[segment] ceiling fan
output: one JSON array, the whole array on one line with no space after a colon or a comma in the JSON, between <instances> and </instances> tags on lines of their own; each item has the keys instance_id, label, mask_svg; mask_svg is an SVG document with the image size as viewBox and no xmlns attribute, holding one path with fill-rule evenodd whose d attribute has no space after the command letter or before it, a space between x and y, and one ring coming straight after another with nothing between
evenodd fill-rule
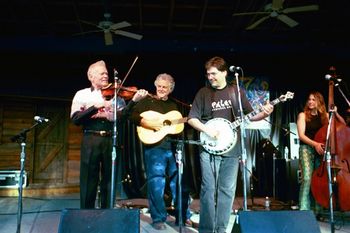
<instances>
[{"instance_id":1,"label":"ceiling fan","mask_svg":"<svg viewBox=\"0 0 350 233\"><path fill-rule=\"evenodd\" d=\"M96 32L101 32L101 30L104 34L105 45L113 45L113 37L112 33L117 34L115 35L120 35L134 39L139 40L141 40L143 36L142 35L129 32L120 29L131 26L130 22L124 21L117 23L113 23L111 20L111 14L109 13L104 13L104 17L105 19L97 24L92 23L87 21L81 20L79 20L83 23L95 26L96 27L100 29L92 31L78 33L74 35L78 35Z\"/></svg>"},{"instance_id":2,"label":"ceiling fan","mask_svg":"<svg viewBox=\"0 0 350 233\"><path fill-rule=\"evenodd\" d=\"M287 8L283 8L283 4L284 0L272 0L272 2L264 6L264 11L260 12L252 12L234 13L233 16L252 15L267 15L262 17L247 27L246 26L247 31L255 28L263 22L269 18L275 18L281 21L286 24L290 27L294 27L298 25L299 23L287 15L289 13L305 12L310 11L315 11L319 10L319 6L317 5L311 5L292 7Z\"/></svg>"}]
</instances>

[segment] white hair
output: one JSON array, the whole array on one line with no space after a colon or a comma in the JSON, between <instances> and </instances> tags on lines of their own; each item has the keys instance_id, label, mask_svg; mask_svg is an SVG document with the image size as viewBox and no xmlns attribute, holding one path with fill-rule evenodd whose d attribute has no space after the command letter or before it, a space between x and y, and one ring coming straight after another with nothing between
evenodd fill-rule
<instances>
[{"instance_id":1,"label":"white hair","mask_svg":"<svg viewBox=\"0 0 350 233\"><path fill-rule=\"evenodd\" d=\"M91 78L95 72L95 68L98 67L106 67L106 63L102 60L101 60L99 61L98 61L90 65L88 69L87 74L87 75L90 80L90 76Z\"/></svg>"},{"instance_id":2,"label":"white hair","mask_svg":"<svg viewBox=\"0 0 350 233\"><path fill-rule=\"evenodd\" d=\"M156 78L154 82L154 84L156 87L159 80L164 80L169 82L170 84L170 89L171 93L173 91L175 87L175 83L174 78L170 75L166 73L161 73L163 74L159 74Z\"/></svg>"}]
</instances>

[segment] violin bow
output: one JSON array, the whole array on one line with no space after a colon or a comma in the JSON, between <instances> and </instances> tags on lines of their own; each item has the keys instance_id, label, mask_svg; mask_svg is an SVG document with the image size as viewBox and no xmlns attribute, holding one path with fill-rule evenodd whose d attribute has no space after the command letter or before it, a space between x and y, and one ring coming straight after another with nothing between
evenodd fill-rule
<instances>
[{"instance_id":1,"label":"violin bow","mask_svg":"<svg viewBox=\"0 0 350 233\"><path fill-rule=\"evenodd\" d=\"M120 84L120 86L123 86L123 84L127 78L135 64L138 59L138 56L136 56L133 62L124 78Z\"/></svg>"}]
</instances>

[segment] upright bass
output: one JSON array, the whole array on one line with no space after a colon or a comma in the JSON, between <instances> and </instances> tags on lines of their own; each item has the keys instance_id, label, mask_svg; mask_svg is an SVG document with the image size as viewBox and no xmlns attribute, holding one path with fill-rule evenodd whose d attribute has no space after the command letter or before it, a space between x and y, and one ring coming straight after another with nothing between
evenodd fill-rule
<instances>
[{"instance_id":1,"label":"upright bass","mask_svg":"<svg viewBox=\"0 0 350 233\"><path fill-rule=\"evenodd\" d=\"M350 211L350 139L350 128L337 120L335 116L334 116L330 123L328 142L329 148L325 148L326 153L324 154L320 166L314 170L311 182L311 191L317 203L326 208L330 208L330 203L329 182L331 182L333 192L332 199L333 203L336 203L333 206L343 211ZM327 133L328 125L324 125L316 134L314 140L318 142L323 142L326 146ZM329 85L328 108L330 112L334 106L334 83L333 79L329 79ZM328 152L330 153L331 163L331 177L328 178L326 157Z\"/></svg>"}]
</instances>

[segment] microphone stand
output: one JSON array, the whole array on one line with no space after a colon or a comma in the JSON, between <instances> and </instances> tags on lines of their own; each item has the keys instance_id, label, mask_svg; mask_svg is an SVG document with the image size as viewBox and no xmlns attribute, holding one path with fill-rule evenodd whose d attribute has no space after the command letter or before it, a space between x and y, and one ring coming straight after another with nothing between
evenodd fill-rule
<instances>
[{"instance_id":1,"label":"microphone stand","mask_svg":"<svg viewBox=\"0 0 350 233\"><path fill-rule=\"evenodd\" d=\"M178 191L177 193L178 197L177 201L178 201L178 214L179 232L181 233L182 231L183 220L182 215L182 182L183 166L182 151L183 153L184 142L180 140L179 141L176 148L176 161L178 165Z\"/></svg>"},{"instance_id":2,"label":"microphone stand","mask_svg":"<svg viewBox=\"0 0 350 233\"><path fill-rule=\"evenodd\" d=\"M182 231L183 220L182 211L182 185L183 165L183 158L182 154L184 145L185 143L188 144L199 145L203 146L203 143L194 140L174 139L167 138L169 139L166 139L170 142L174 142L177 143L176 154L176 161L178 164L178 190L177 194L178 196L178 200L177 198L178 206L177 208L178 214L179 232L181 233Z\"/></svg>"},{"instance_id":3,"label":"microphone stand","mask_svg":"<svg viewBox=\"0 0 350 233\"><path fill-rule=\"evenodd\" d=\"M20 233L21 229L22 211L22 203L23 183L23 178L25 166L25 162L26 156L25 152L26 144L26 134L31 130L38 125L44 121L38 121L28 129L24 129L18 134L12 137L11 140L12 142L16 142L20 143L21 148L20 159L20 173L18 187L18 201L17 222L17 228L16 233Z\"/></svg>"},{"instance_id":4,"label":"microphone stand","mask_svg":"<svg viewBox=\"0 0 350 233\"><path fill-rule=\"evenodd\" d=\"M113 109L114 107L113 114L113 121L114 119L113 126L113 140L112 151L112 155L111 180L111 187L110 202L110 206L111 210L114 206L115 182L116 160L117 156L117 144L118 144L117 140L118 134L117 125L117 121L118 99L117 95L119 91L118 84L120 84L120 80L118 78L118 73L114 68L114 102Z\"/></svg>"},{"instance_id":5,"label":"microphone stand","mask_svg":"<svg viewBox=\"0 0 350 233\"><path fill-rule=\"evenodd\" d=\"M284 131L285 132L284 136L285 136L289 134L297 135L297 134L282 126L276 125L278 124L273 123L270 121L264 118L263 120L267 122L271 125L276 127Z\"/></svg>"},{"instance_id":6,"label":"microphone stand","mask_svg":"<svg viewBox=\"0 0 350 233\"><path fill-rule=\"evenodd\" d=\"M350 102L345 95L341 89L338 83L334 85L336 86L343 97L350 108Z\"/></svg>"},{"instance_id":7,"label":"microphone stand","mask_svg":"<svg viewBox=\"0 0 350 233\"><path fill-rule=\"evenodd\" d=\"M329 114L329 120L327 128L326 141L324 156L324 161L326 158L326 163L328 178L329 199L330 219L331 228L331 232L334 233L335 229L334 226L334 222L333 203L333 191L332 187L331 168L331 163L330 144L330 129L332 124L334 113L333 115L333 111L330 111Z\"/></svg>"},{"instance_id":8,"label":"microphone stand","mask_svg":"<svg viewBox=\"0 0 350 233\"><path fill-rule=\"evenodd\" d=\"M242 152L241 163L241 168L243 179L243 198L244 196L243 203L243 210L247 210L247 183L246 178L247 180L246 167L247 157L245 145L246 132L245 131L245 121L244 116L241 99L241 95L239 81L238 73L236 72L235 71L236 84L237 82L238 97L241 122L241 127L240 125L241 131L241 135L240 133L241 139L241 148Z\"/></svg>"},{"instance_id":9,"label":"microphone stand","mask_svg":"<svg viewBox=\"0 0 350 233\"><path fill-rule=\"evenodd\" d=\"M138 56L136 56L132 64L122 82L118 77L118 73L116 69L114 69L114 101L115 101L114 105L113 120L114 118L113 133L113 141L112 158L112 162L111 187L110 208L114 208L115 180L116 163L117 151L117 138L118 134L117 125L117 120L118 100L118 94L122 86L127 78L133 67L138 59Z\"/></svg>"}]
</instances>

